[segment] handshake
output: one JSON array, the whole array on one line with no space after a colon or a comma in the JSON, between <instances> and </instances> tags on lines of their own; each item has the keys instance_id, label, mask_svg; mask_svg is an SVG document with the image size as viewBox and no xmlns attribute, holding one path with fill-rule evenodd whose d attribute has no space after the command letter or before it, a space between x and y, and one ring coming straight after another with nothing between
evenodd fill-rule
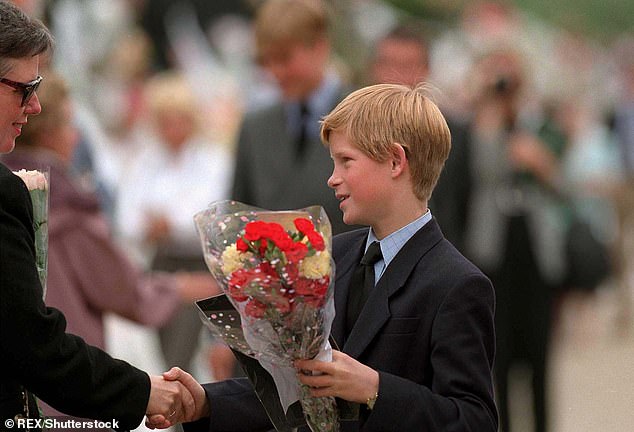
<instances>
[{"instance_id":1,"label":"handshake","mask_svg":"<svg viewBox=\"0 0 634 432\"><path fill-rule=\"evenodd\" d=\"M178 423L194 421L210 415L209 406L205 392L201 385L188 373L177 367L174 367L160 376L150 376L151 384L150 395L146 412L146 426L151 429L165 429Z\"/></svg>"}]
</instances>

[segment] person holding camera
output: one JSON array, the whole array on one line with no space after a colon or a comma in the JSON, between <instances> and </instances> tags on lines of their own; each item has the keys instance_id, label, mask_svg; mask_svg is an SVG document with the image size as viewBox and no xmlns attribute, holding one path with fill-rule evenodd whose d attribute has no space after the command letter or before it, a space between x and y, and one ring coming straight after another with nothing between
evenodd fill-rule
<instances>
[{"instance_id":1,"label":"person holding camera","mask_svg":"<svg viewBox=\"0 0 634 432\"><path fill-rule=\"evenodd\" d=\"M510 431L509 410L509 375L513 366L527 364L532 374L532 394L535 431L547 431L547 369L552 313L553 292L563 279L563 232L559 212L561 201L557 194L553 193L559 169L559 157L563 149L563 140L549 139L557 136L548 126L535 120L527 94L527 76L522 56L512 48L492 51L477 61L472 77L474 87L472 135L473 141L470 174L473 183L466 230L466 255L492 279L497 298L496 319L497 346L495 372L500 416L500 431Z\"/></svg>"}]
</instances>

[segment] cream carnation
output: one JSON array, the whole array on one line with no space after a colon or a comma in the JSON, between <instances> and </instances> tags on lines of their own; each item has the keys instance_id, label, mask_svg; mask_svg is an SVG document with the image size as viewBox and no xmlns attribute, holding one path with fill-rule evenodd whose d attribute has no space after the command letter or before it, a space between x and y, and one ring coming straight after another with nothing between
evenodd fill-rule
<instances>
[{"instance_id":1,"label":"cream carnation","mask_svg":"<svg viewBox=\"0 0 634 432\"><path fill-rule=\"evenodd\" d=\"M302 276L312 279L319 279L330 273L331 266L330 257L330 253L326 250L317 252L315 255L305 257L301 262L299 267L299 271Z\"/></svg>"},{"instance_id":2,"label":"cream carnation","mask_svg":"<svg viewBox=\"0 0 634 432\"><path fill-rule=\"evenodd\" d=\"M254 255L250 252L240 252L237 248L235 243L227 247L223 252L221 258L222 264L222 270L225 275L229 275L240 268L244 267L244 263L250 260Z\"/></svg>"}]
</instances>

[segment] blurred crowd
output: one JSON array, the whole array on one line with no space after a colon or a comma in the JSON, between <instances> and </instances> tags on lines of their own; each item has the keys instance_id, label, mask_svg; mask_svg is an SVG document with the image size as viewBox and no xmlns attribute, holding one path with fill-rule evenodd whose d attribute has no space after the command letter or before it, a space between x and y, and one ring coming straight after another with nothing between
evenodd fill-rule
<instances>
[{"instance_id":1,"label":"blurred crowd","mask_svg":"<svg viewBox=\"0 0 634 432\"><path fill-rule=\"evenodd\" d=\"M345 230L325 181L331 168L327 149L319 147L318 122L347 92L363 84L383 82L410 84L427 81L452 131L452 151L429 206L446 236L493 280L497 297L496 387L503 431L511 430L508 408L509 373L516 363L528 364L532 372L532 397L535 431L548 431L548 359L562 305L574 308L581 321L600 289L615 292L614 333L627 334L634 330L634 32L600 42L538 20L504 1L467 2L458 19L446 23L409 15L379 0L329 1L330 22L271 11L265 11L260 0L191 1L147 0L15 0L29 13L42 18L54 33L57 45L39 92L45 114L31 121L13 156L19 160L21 151L57 155L60 169L77 190L67 196L85 212L97 207L109 233L98 238L127 256L95 255L96 273L117 274L112 268L123 265L138 281L136 301L112 302L115 297L127 298L116 290L78 294L77 301L98 321L113 312L157 329L157 347L164 357L142 365L151 370L179 364L203 381L208 375L219 380L235 373L231 355L201 330L201 322L190 300L201 292L195 277L205 266L191 216L216 199L235 199L270 209L296 208L319 203L328 210L336 233ZM159 282L140 281L137 271L192 279L193 289L163 295ZM304 47L284 49L282 27L307 40ZM75 306L49 286L50 297L68 315ZM83 313L68 325L81 336ZM200 351L206 360L201 368L193 362ZM110 339L131 341L129 334L114 334ZM66 210L51 202L51 213ZM66 221L77 228L79 218ZM114 276L103 284L117 284ZM95 342L104 345L101 332ZM107 229L90 225L85 230ZM208 296L218 289L208 286Z\"/></svg>"}]
</instances>

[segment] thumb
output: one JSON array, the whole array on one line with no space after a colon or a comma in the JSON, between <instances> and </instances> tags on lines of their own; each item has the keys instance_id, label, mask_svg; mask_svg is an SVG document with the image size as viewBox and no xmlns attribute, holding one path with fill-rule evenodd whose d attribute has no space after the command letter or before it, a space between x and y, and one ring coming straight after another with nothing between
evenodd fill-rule
<instances>
[{"instance_id":1,"label":"thumb","mask_svg":"<svg viewBox=\"0 0 634 432\"><path fill-rule=\"evenodd\" d=\"M162 375L165 380L170 381L174 381L179 380L179 379L182 375L183 371L179 368L177 367L173 367L168 371L163 373Z\"/></svg>"},{"instance_id":2,"label":"thumb","mask_svg":"<svg viewBox=\"0 0 634 432\"><path fill-rule=\"evenodd\" d=\"M164 429L173 425L162 415L158 414L158 415L147 416L145 426L150 429Z\"/></svg>"}]
</instances>

